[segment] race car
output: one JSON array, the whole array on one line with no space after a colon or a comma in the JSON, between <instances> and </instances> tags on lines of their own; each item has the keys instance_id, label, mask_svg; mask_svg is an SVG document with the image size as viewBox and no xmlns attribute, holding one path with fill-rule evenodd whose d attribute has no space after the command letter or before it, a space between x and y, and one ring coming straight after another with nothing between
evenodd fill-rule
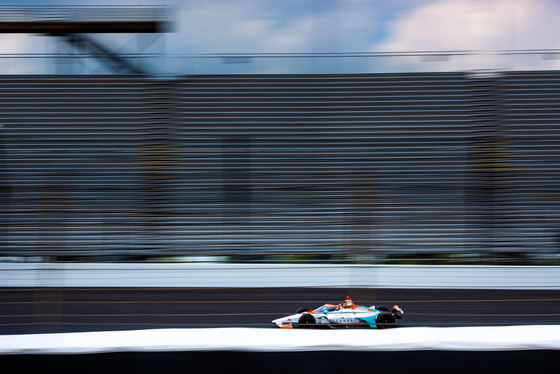
<instances>
[{"instance_id":1,"label":"race car","mask_svg":"<svg viewBox=\"0 0 560 374\"><path fill-rule=\"evenodd\" d=\"M306 308L299 308L295 314L273 320L272 322L281 328L316 328L320 327L331 328L341 327L342 328L356 328L365 327L381 329L392 328L395 324L395 320L403 318L404 312L398 305L394 305L391 312L387 308L381 305L368 307L354 304L351 298L347 297L343 304L325 304L313 310L309 310Z\"/></svg>"}]
</instances>

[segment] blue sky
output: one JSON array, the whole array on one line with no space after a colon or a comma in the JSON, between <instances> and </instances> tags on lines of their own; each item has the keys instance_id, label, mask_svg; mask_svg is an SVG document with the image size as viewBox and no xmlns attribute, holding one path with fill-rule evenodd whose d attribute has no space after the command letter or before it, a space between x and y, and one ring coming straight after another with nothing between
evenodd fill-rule
<instances>
[{"instance_id":1,"label":"blue sky","mask_svg":"<svg viewBox=\"0 0 560 374\"><path fill-rule=\"evenodd\" d=\"M164 37L165 52L171 54L246 53L310 53L417 51L445 51L468 50L487 51L521 49L560 49L560 24L556 19L560 12L560 0L327 0L170 0L150 1L132 0L109 1L69 0L19 1L5 0L0 3L7 6L26 5L147 5L158 4L175 6L177 26L174 32ZM0 53L20 53L52 50L42 38L19 35L0 35ZM115 38L119 44L124 39ZM546 63L555 65L555 60Z\"/></svg>"}]
</instances>

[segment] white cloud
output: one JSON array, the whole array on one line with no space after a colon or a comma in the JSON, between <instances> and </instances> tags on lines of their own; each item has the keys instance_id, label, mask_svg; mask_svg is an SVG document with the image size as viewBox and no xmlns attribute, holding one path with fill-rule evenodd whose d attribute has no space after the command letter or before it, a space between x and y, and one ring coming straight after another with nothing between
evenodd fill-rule
<instances>
[{"instance_id":1,"label":"white cloud","mask_svg":"<svg viewBox=\"0 0 560 374\"><path fill-rule=\"evenodd\" d=\"M376 50L393 51L446 50L484 49L487 43L488 25L488 11L482 6L484 1L472 0L466 0L450 1L446 0L433 3L407 12L390 26L390 36L387 41L376 46Z\"/></svg>"},{"instance_id":2,"label":"white cloud","mask_svg":"<svg viewBox=\"0 0 560 374\"><path fill-rule=\"evenodd\" d=\"M197 53L235 53L258 52L285 52L287 48L293 48L300 49L306 42L302 36L307 34L307 21L297 16L287 19L277 17L271 10L265 7L261 1L192 1L184 4L179 13L176 32L167 38L174 53L192 54Z\"/></svg>"},{"instance_id":3,"label":"white cloud","mask_svg":"<svg viewBox=\"0 0 560 374\"><path fill-rule=\"evenodd\" d=\"M216 0L212 1L183 1L178 20L178 31L168 38L174 51L176 46L181 46L180 53L280 53L364 51L371 42L372 35L380 28L379 18L384 14L377 8L384 7L383 2L356 0L286 0L282 1L240 0L230 1Z\"/></svg>"},{"instance_id":4,"label":"white cloud","mask_svg":"<svg viewBox=\"0 0 560 374\"><path fill-rule=\"evenodd\" d=\"M246 0L224 1L185 1L178 16L178 30L166 37L167 51L176 54L245 53L249 54L270 53L278 54L287 53L332 53L365 51L380 28L380 18L384 13L375 10L384 2L376 2L360 0L292 0L278 1ZM300 68L299 72L316 68L318 64L335 64L339 61L304 59L293 59L289 60L262 58L251 67L261 72L291 73ZM224 68L219 62L208 59L196 61L184 61L184 64L197 65L189 72L201 72L201 65L207 70ZM170 69L181 70L180 65ZM274 66L271 70L265 66Z\"/></svg>"},{"instance_id":5,"label":"white cloud","mask_svg":"<svg viewBox=\"0 0 560 374\"><path fill-rule=\"evenodd\" d=\"M560 40L556 37L560 31L560 23L556 22L560 9L560 3L552 0L436 0L431 3L409 10L393 21L389 34L385 41L374 44L370 50L375 51L452 51L471 50L489 52L504 50L535 49L551 49L560 48ZM544 61L541 55L519 57L497 57L491 53L485 56L481 53L478 57L463 61L463 67L510 68L555 68L556 62ZM455 66L462 65L454 61Z\"/></svg>"},{"instance_id":6,"label":"white cloud","mask_svg":"<svg viewBox=\"0 0 560 374\"><path fill-rule=\"evenodd\" d=\"M35 37L27 34L0 34L0 74L36 74L45 72L44 68L45 64L37 59L25 57L14 58L13 56L19 54L38 53L43 52L37 40L34 40Z\"/></svg>"}]
</instances>

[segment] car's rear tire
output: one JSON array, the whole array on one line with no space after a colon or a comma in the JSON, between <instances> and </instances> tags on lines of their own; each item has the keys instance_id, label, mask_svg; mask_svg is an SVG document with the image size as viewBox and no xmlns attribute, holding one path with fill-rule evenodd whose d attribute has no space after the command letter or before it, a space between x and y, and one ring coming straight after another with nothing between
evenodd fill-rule
<instances>
[{"instance_id":1,"label":"car's rear tire","mask_svg":"<svg viewBox=\"0 0 560 374\"><path fill-rule=\"evenodd\" d=\"M395 321L395 320L392 314L388 312L381 312L376 318L376 324L378 329L385 329L394 327Z\"/></svg>"},{"instance_id":2,"label":"car's rear tire","mask_svg":"<svg viewBox=\"0 0 560 374\"><path fill-rule=\"evenodd\" d=\"M304 314L299 318L298 323L299 328L304 328L308 329L313 328L316 326L316 321L314 317L310 314Z\"/></svg>"}]
</instances>

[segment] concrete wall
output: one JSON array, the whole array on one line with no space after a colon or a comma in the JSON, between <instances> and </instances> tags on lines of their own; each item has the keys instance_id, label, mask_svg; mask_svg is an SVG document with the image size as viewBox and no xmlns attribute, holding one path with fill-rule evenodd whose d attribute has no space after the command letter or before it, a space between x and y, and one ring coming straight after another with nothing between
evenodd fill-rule
<instances>
[{"instance_id":1,"label":"concrete wall","mask_svg":"<svg viewBox=\"0 0 560 374\"><path fill-rule=\"evenodd\" d=\"M116 263L1 263L0 268L0 287L233 287L332 287L366 288L479 289L545 289L556 290L560 289L560 267L554 266L435 266L379 265L331 265L255 264L216 264L206 263L200 264Z\"/></svg>"}]
</instances>

